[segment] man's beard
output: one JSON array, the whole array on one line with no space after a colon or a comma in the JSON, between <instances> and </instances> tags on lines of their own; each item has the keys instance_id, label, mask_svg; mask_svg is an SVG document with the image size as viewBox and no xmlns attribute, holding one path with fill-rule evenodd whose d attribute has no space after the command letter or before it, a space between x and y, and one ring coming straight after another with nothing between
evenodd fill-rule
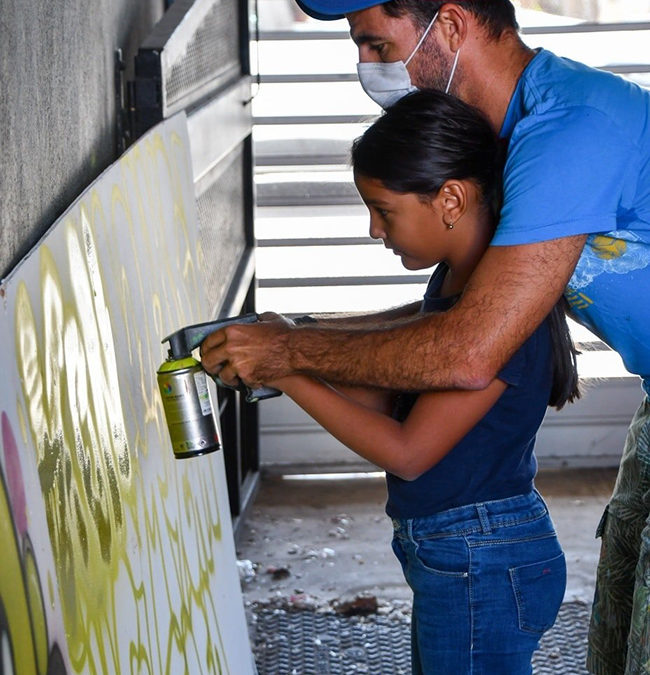
<instances>
[{"instance_id":1,"label":"man's beard","mask_svg":"<svg viewBox=\"0 0 650 675\"><path fill-rule=\"evenodd\" d=\"M446 58L437 42L433 39L427 40L421 46L419 52L416 56L417 64L411 77L411 81L417 84L418 88L425 89L432 89L444 92L446 90L453 65L453 54ZM457 70L449 93L452 94L455 87L456 79L459 75Z\"/></svg>"}]
</instances>

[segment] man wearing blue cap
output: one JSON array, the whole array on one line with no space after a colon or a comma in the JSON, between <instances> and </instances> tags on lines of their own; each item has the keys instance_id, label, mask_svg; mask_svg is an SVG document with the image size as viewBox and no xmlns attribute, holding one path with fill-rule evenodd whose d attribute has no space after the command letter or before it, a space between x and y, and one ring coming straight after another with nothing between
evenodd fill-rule
<instances>
[{"instance_id":1,"label":"man wearing blue cap","mask_svg":"<svg viewBox=\"0 0 650 675\"><path fill-rule=\"evenodd\" d=\"M247 326L232 326L209 337L203 345L203 365L227 381L240 378L255 385L294 373L308 373L329 381L415 391L445 388L483 389L549 312L563 292L575 318L619 352L628 370L643 378L644 399L631 425L615 490L599 528L603 542L591 623L588 665L591 672L605 675L650 673L650 265L650 94L632 83L540 50L530 50L519 38L514 10L509 0L297 0L305 12L319 19L347 18L359 53L358 77L367 94L385 108L415 87L445 90L481 110L508 145L502 212L494 239L457 304L447 313L422 316L412 307L358 319L319 319L316 325L295 325L284 319Z\"/></svg>"}]
</instances>

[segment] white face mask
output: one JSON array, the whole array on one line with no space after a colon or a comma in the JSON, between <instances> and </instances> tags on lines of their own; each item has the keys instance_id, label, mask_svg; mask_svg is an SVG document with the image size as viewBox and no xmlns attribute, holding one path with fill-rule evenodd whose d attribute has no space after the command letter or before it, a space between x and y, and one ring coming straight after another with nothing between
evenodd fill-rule
<instances>
[{"instance_id":1,"label":"white face mask","mask_svg":"<svg viewBox=\"0 0 650 675\"><path fill-rule=\"evenodd\" d=\"M439 13L436 13L406 62L402 61L390 62L361 62L357 64L358 76L362 87L368 96L378 104L385 109L407 94L418 89L411 82L410 76L406 67L420 47L434 24ZM459 49L456 54L445 92L448 93L455 72L459 54Z\"/></svg>"}]
</instances>

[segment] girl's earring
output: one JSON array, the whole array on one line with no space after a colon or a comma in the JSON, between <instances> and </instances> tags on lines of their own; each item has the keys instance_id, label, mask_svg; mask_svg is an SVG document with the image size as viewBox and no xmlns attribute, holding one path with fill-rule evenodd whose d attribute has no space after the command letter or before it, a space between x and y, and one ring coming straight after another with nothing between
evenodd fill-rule
<instances>
[{"instance_id":1,"label":"girl's earring","mask_svg":"<svg viewBox=\"0 0 650 675\"><path fill-rule=\"evenodd\" d=\"M453 221L448 223L445 222L445 224L448 230L449 230L453 229L454 225L454 223Z\"/></svg>"}]
</instances>

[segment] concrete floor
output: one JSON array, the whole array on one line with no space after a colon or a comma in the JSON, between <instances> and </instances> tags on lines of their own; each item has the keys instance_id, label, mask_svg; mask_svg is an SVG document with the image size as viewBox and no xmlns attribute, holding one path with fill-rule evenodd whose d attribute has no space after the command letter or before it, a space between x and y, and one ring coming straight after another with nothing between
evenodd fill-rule
<instances>
[{"instance_id":1,"label":"concrete floor","mask_svg":"<svg viewBox=\"0 0 650 675\"><path fill-rule=\"evenodd\" d=\"M390 548L391 524L384 512L385 484L383 476L343 477L337 479L284 477L268 477L263 479L255 501L237 536L237 549L244 599L248 606L259 603L318 609L344 602L360 602L359 597L375 597L381 606L409 605L410 592L403 579L401 570ZM565 600L591 603L600 542L594 538L594 532L612 490L616 474L616 469L567 470L542 470L536 479L537 487L548 503L567 559L568 582Z\"/></svg>"}]
</instances>

